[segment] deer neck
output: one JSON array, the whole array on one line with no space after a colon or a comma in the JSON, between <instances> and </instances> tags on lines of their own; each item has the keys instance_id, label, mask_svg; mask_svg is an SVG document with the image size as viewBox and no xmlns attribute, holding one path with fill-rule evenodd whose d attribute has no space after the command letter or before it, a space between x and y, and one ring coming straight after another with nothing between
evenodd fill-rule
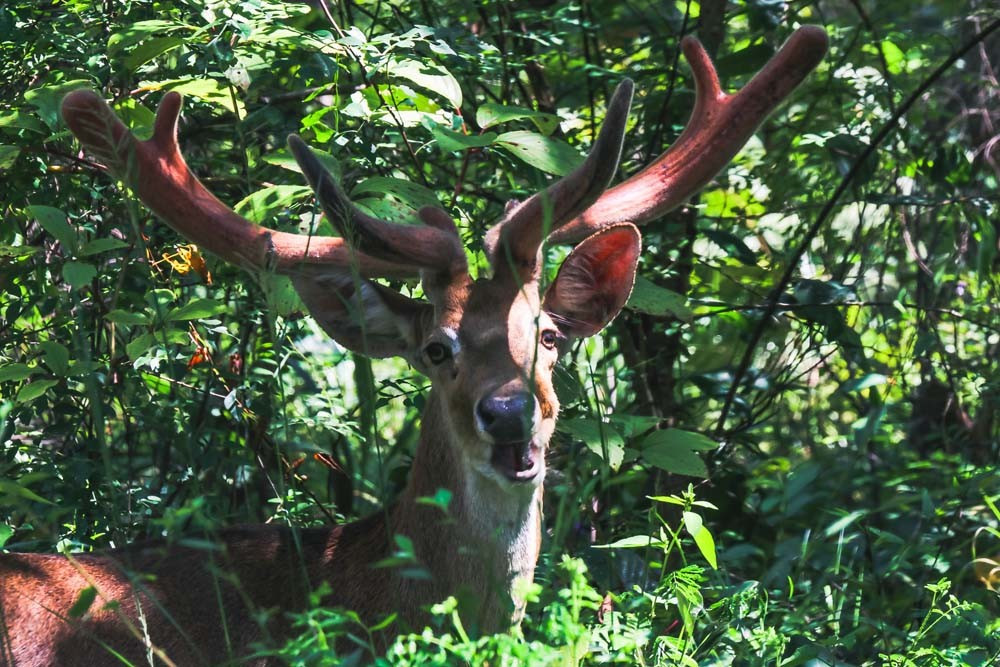
<instances>
[{"instance_id":1,"label":"deer neck","mask_svg":"<svg viewBox=\"0 0 1000 667\"><path fill-rule=\"evenodd\" d=\"M424 414L420 441L407 486L390 519L392 532L405 535L413 541L416 555L435 582L433 594L462 596L464 590L479 598L475 620L484 631L502 629L519 620L524 608L517 593L521 586L531 582L540 546L542 486L503 484L476 471L467 463L464 443L458 441L448 424L444 401L432 391ZM439 489L447 489L452 495L446 511L420 500L434 497Z\"/></svg>"}]
</instances>

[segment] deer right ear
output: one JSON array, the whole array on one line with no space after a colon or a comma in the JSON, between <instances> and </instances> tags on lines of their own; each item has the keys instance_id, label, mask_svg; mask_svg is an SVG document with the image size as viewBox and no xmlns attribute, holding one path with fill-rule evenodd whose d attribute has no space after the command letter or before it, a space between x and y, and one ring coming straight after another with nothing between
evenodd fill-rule
<instances>
[{"instance_id":1,"label":"deer right ear","mask_svg":"<svg viewBox=\"0 0 1000 667\"><path fill-rule=\"evenodd\" d=\"M632 224L626 223L608 227L593 234L577 245L564 261L555 280L546 292L543 307L567 337L586 337L596 334L615 317L627 301L634 284L637 263L641 248L641 239L638 229Z\"/></svg>"},{"instance_id":2,"label":"deer right ear","mask_svg":"<svg viewBox=\"0 0 1000 667\"><path fill-rule=\"evenodd\" d=\"M318 266L290 274L294 287L310 313L327 333L338 343L349 350L373 358L404 357L419 368L419 346L423 339L424 329L432 319L433 307L428 303L408 298L386 287L357 277L344 270Z\"/></svg>"}]
</instances>

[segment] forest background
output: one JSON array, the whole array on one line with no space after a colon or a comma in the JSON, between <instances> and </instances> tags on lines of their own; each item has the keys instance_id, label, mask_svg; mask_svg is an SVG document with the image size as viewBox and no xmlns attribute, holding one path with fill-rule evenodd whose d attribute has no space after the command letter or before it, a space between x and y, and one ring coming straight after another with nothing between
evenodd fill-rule
<instances>
[{"instance_id":1,"label":"forest background","mask_svg":"<svg viewBox=\"0 0 1000 667\"><path fill-rule=\"evenodd\" d=\"M359 649L342 662L327 648L352 619L320 606L299 616L302 637L276 650L292 665L501 663L500 654L523 664L986 665L1000 660L1000 529L1000 371L1000 84L1000 10L987 1L832 0L821 2L404 1L316 2L142 0L115 2L7 0L0 16L0 548L25 551L93 550L225 525L269 521L304 525L363 516L395 496L407 476L426 381L399 361L368 362L329 343L280 279L251 277L201 254L156 220L77 146L57 114L62 95L78 87L96 88L140 132L148 130L156 102L169 89L187 97L180 141L191 166L220 198L265 226L293 231L314 215L313 200L283 145L294 131L333 157L354 200L381 216L405 222L426 202L445 207L459 221L473 267L486 268L479 239L509 199L521 199L579 162L595 135L614 84L630 76L638 88L620 173L630 175L670 145L686 122L693 98L690 71L678 51L681 36L695 33L712 53L727 91L744 84L798 24L821 24L831 36L830 54L721 175L691 204L645 227L639 280L627 310L601 336L579 343L558 383L563 410L550 459L542 556L523 636L469 637L444 606L432 634L400 640L385 657Z\"/></svg>"}]
</instances>

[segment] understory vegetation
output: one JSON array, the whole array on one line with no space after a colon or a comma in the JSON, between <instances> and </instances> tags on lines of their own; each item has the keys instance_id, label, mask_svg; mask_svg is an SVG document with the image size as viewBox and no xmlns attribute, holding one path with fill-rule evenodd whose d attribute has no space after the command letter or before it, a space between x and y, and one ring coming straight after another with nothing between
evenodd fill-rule
<instances>
[{"instance_id":1,"label":"understory vegetation","mask_svg":"<svg viewBox=\"0 0 1000 667\"><path fill-rule=\"evenodd\" d=\"M609 0L421 1L134 0L119 2L6 0L0 10L0 548L13 551L92 551L245 523L323 524L366 516L391 502L406 481L428 381L401 361L370 361L333 345L309 316L285 278L245 273L200 252L161 223L76 143L57 113L63 94L84 87L99 91L140 135L148 136L156 104L167 90L185 95L180 142L190 166L217 196L256 223L290 232L309 228L318 210L284 142L293 131L328 156L354 201L379 217L410 223L426 203L445 208L458 222L473 274L487 272L481 237L509 200L522 200L579 163L596 136L610 92L626 76L637 88L619 179L634 173L669 146L686 124L695 93L679 40L696 34L716 61L724 90L738 90L800 24L823 25L831 39L827 58L714 181L688 205L644 227L639 276L627 309L601 334L576 344L557 379L562 411L548 457L543 545L524 623L512 634L482 637L463 625L451 599L435 606L435 625L377 652L356 617L321 602L296 617L297 640L259 649L295 665L991 665L1000 660L1000 479L1000 9L984 0L618 2ZM402 538L389 568L414 565ZM556 267L568 248L551 246L547 264Z\"/></svg>"}]
</instances>

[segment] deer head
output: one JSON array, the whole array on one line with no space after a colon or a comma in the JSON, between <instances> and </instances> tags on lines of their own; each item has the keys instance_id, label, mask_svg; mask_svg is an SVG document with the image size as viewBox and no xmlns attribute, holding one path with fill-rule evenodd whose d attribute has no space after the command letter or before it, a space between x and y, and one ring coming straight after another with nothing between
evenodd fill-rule
<instances>
[{"instance_id":1,"label":"deer head","mask_svg":"<svg viewBox=\"0 0 1000 667\"><path fill-rule=\"evenodd\" d=\"M619 85L608 106L605 121L588 157L577 170L508 210L483 241L493 276L472 280L458 230L445 210L428 207L417 212L422 225L396 224L371 217L354 206L333 177L297 135L287 141L324 212L340 232L340 237L305 236L264 229L238 215L208 192L187 167L176 143L181 96L169 92L160 103L151 140L137 141L95 92L73 91L63 102L63 118L82 143L137 192L142 201L180 234L224 259L252 270L288 274L307 308L329 335L346 348L373 357L401 356L431 379L440 409L438 438L454 447L465 468L508 489L537 486L544 477L544 450L554 428L558 407L551 370L571 339L596 334L620 311L631 291L640 250L638 226L678 206L705 185L732 158L767 115L812 70L825 53L826 35L819 27L801 27L759 74L736 95L723 94L708 55L695 39L685 38L682 46L694 73L697 97L690 123L673 147L639 173L614 188L606 190L617 170L634 86L627 80ZM546 290L541 291L544 240L578 243ZM378 277L420 278L426 300L412 299L371 280Z\"/></svg>"}]
</instances>

